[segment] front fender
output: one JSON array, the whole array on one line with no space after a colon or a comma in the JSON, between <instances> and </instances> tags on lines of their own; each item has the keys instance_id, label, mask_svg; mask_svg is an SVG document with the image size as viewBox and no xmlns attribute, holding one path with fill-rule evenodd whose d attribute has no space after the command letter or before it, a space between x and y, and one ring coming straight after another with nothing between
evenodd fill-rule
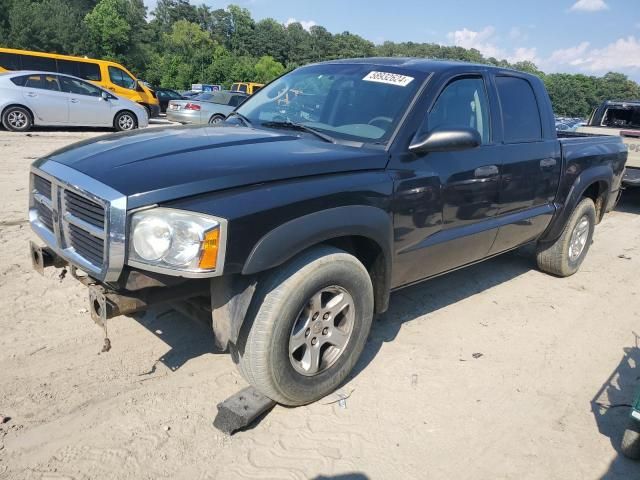
<instances>
[{"instance_id":1,"label":"front fender","mask_svg":"<svg viewBox=\"0 0 640 480\"><path fill-rule=\"evenodd\" d=\"M343 206L315 212L292 220L276 228L261 238L254 247L243 268L242 273L246 275L254 274L280 265L311 246L336 238L352 236L364 237L375 241L382 251L385 258L385 270L390 273L393 232L390 214L382 209L370 206Z\"/></svg>"}]
</instances>

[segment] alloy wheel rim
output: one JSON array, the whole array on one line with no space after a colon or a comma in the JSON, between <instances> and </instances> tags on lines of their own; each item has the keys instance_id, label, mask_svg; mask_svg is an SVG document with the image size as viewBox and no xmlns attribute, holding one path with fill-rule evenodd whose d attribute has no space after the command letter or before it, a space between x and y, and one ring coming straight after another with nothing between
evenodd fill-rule
<instances>
[{"instance_id":1,"label":"alloy wheel rim","mask_svg":"<svg viewBox=\"0 0 640 480\"><path fill-rule=\"evenodd\" d=\"M210 124L217 124L221 122L222 120L223 119L219 117L215 117L210 120Z\"/></svg>"},{"instance_id":2,"label":"alloy wheel rim","mask_svg":"<svg viewBox=\"0 0 640 480\"><path fill-rule=\"evenodd\" d=\"M134 122L130 115L123 115L119 118L118 123L119 125L122 130L129 130L133 128L134 124Z\"/></svg>"},{"instance_id":3,"label":"alloy wheel rim","mask_svg":"<svg viewBox=\"0 0 640 480\"><path fill-rule=\"evenodd\" d=\"M590 225L588 217L585 214L576 225L572 233L569 245L569 257L572 262L575 262L581 256L585 249L588 237Z\"/></svg>"},{"instance_id":4,"label":"alloy wheel rim","mask_svg":"<svg viewBox=\"0 0 640 480\"><path fill-rule=\"evenodd\" d=\"M330 368L343 354L351 338L355 322L355 308L353 298L344 288L337 286L330 286L322 289L315 293L307 302L299 314L291 330L289 341L289 358L292 366L299 373L306 376L315 376Z\"/></svg>"},{"instance_id":5,"label":"alloy wheel rim","mask_svg":"<svg viewBox=\"0 0 640 480\"><path fill-rule=\"evenodd\" d=\"M13 128L17 128L19 129L24 127L27 123L27 119L26 115L22 112L18 111L14 111L9 113L8 118L8 122Z\"/></svg>"}]
</instances>

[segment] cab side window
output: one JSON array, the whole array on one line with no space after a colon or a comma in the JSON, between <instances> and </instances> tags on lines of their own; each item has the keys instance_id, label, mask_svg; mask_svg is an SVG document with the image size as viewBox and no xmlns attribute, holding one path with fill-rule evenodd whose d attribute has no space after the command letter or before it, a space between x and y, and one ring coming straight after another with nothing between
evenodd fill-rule
<instances>
[{"instance_id":1,"label":"cab side window","mask_svg":"<svg viewBox=\"0 0 640 480\"><path fill-rule=\"evenodd\" d=\"M454 80L443 90L430 112L428 118L428 126L429 130L441 128L470 128L475 129L479 132L483 145L490 142L490 128L488 100L483 79L479 77L472 77Z\"/></svg>"},{"instance_id":2,"label":"cab side window","mask_svg":"<svg viewBox=\"0 0 640 480\"><path fill-rule=\"evenodd\" d=\"M83 81L76 79L68 77L61 76L60 78L62 86L62 90L67 93L73 93L71 94L99 97L101 96L103 91L97 87L93 85Z\"/></svg>"},{"instance_id":3,"label":"cab side window","mask_svg":"<svg viewBox=\"0 0 640 480\"><path fill-rule=\"evenodd\" d=\"M136 88L136 83L134 79L124 71L117 67L109 66L108 69L111 82L121 87L133 90L137 89Z\"/></svg>"},{"instance_id":4,"label":"cab side window","mask_svg":"<svg viewBox=\"0 0 640 480\"><path fill-rule=\"evenodd\" d=\"M505 143L518 143L533 142L542 140L541 118L536 98L530 83L526 80L518 77L500 76L495 79L501 106Z\"/></svg>"},{"instance_id":5,"label":"cab side window","mask_svg":"<svg viewBox=\"0 0 640 480\"><path fill-rule=\"evenodd\" d=\"M44 75L44 88L48 90L59 92L61 91L61 87L57 76L55 75Z\"/></svg>"}]
</instances>

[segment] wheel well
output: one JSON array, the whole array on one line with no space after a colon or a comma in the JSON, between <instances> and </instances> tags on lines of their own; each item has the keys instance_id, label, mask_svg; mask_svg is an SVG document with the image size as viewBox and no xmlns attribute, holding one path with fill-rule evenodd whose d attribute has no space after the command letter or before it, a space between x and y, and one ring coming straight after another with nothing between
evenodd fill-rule
<instances>
[{"instance_id":1,"label":"wheel well","mask_svg":"<svg viewBox=\"0 0 640 480\"><path fill-rule=\"evenodd\" d=\"M583 196L585 198L589 198L593 200L596 208L596 218L599 223L603 218L606 201L606 197L608 192L608 187L605 181L599 181L592 184L584 191Z\"/></svg>"},{"instance_id":2,"label":"wheel well","mask_svg":"<svg viewBox=\"0 0 640 480\"><path fill-rule=\"evenodd\" d=\"M139 119L137 115L133 111L126 109L124 109L119 111L114 115L113 126L114 128L118 128L116 126L116 120L119 115L123 113L127 113L131 114L134 118L135 119L137 126L139 123Z\"/></svg>"},{"instance_id":3,"label":"wheel well","mask_svg":"<svg viewBox=\"0 0 640 480\"><path fill-rule=\"evenodd\" d=\"M5 107L0 115L0 118L2 118L7 109L11 108L12 107L17 107L24 108L29 114L31 118L32 123L35 123L35 117L31 109L24 105L20 104L10 104Z\"/></svg>"},{"instance_id":4,"label":"wheel well","mask_svg":"<svg viewBox=\"0 0 640 480\"><path fill-rule=\"evenodd\" d=\"M328 240L322 243L342 249L356 257L365 267L369 273L373 286L374 291L375 309L375 313L381 313L387 310L388 306L389 296L388 273L383 251L376 241L366 237L358 236L346 236Z\"/></svg>"}]
</instances>

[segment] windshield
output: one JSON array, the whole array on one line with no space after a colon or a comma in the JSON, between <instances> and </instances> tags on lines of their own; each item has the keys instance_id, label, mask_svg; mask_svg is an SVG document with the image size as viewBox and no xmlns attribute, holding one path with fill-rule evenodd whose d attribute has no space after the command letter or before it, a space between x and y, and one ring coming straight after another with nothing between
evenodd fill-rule
<instances>
[{"instance_id":1,"label":"windshield","mask_svg":"<svg viewBox=\"0 0 640 480\"><path fill-rule=\"evenodd\" d=\"M389 139L425 77L424 73L401 70L395 68L360 64L322 64L298 69L278 79L262 89L238 108L238 112L244 116L255 126L263 125L277 129L277 124L299 124L327 134L336 139L366 143L386 143Z\"/></svg>"}]
</instances>

